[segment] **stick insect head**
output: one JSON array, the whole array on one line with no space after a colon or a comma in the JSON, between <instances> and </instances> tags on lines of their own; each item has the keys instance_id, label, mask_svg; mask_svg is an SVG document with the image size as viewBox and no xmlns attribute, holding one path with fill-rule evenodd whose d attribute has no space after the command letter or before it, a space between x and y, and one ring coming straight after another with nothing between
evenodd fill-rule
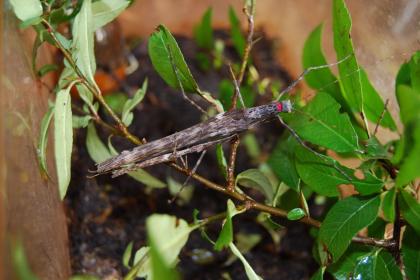
<instances>
[{"instance_id":1,"label":"stick insect head","mask_svg":"<svg viewBox=\"0 0 420 280\"><path fill-rule=\"evenodd\" d=\"M283 112L290 113L292 110L292 105L290 100L284 100L280 102L277 102L276 107L277 105L277 111L279 112Z\"/></svg>"}]
</instances>

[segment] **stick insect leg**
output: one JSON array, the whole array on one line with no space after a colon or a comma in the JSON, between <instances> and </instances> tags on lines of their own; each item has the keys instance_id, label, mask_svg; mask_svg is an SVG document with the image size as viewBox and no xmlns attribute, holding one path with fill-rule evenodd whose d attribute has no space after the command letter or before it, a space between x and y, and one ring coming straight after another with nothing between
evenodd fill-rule
<instances>
[{"instance_id":1,"label":"stick insect leg","mask_svg":"<svg viewBox=\"0 0 420 280\"><path fill-rule=\"evenodd\" d=\"M229 65L230 74L231 74L235 89L235 91L234 95L232 99L233 103L232 101L231 109L235 109L236 107L236 97L238 97L240 101L243 108L245 108L244 99L243 101L242 95L240 91L240 88L237 80L232 68L230 64Z\"/></svg>"},{"instance_id":2,"label":"stick insect leg","mask_svg":"<svg viewBox=\"0 0 420 280\"><path fill-rule=\"evenodd\" d=\"M333 164L331 166L346 178L347 180L352 181L352 178L343 170L338 166L336 161L314 150L306 144L292 128L287 124L283 121L281 117L278 117L278 118L280 122L285 128L289 130L289 131L296 140L305 148L312 153L316 155L326 161L328 160L332 160Z\"/></svg>"},{"instance_id":3,"label":"stick insect leg","mask_svg":"<svg viewBox=\"0 0 420 280\"><path fill-rule=\"evenodd\" d=\"M173 60L173 56L171 50L171 49L168 44L167 47L167 49L169 54L169 58L178 83L178 85L180 88L184 99L188 101L191 105L198 109L198 110L206 115L207 115L207 112L199 106L199 105L189 98L187 96L183 87L178 71L178 69L175 64Z\"/></svg>"},{"instance_id":4,"label":"stick insect leg","mask_svg":"<svg viewBox=\"0 0 420 280\"><path fill-rule=\"evenodd\" d=\"M206 150L205 150L201 152L200 156L191 172L182 185L180 189L176 195L169 201L169 204L172 204L179 196L179 195L183 190L185 188L191 177L196 171L202 160L206 152Z\"/></svg>"}]
</instances>

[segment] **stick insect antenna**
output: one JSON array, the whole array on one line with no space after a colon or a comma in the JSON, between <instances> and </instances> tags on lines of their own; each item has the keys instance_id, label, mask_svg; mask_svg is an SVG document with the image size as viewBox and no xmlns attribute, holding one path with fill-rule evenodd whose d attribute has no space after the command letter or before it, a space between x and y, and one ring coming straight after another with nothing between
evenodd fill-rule
<instances>
[{"instance_id":1,"label":"stick insect antenna","mask_svg":"<svg viewBox=\"0 0 420 280\"><path fill-rule=\"evenodd\" d=\"M298 77L298 78L291 83L288 87L281 91L279 95L276 99L276 101L279 101L284 94L289 92L292 89L309 73L313 71L327 68L338 65L339 64L343 62L355 54L351 53L342 59L336 62L328 64L316 66L309 67L304 70Z\"/></svg>"},{"instance_id":2,"label":"stick insect antenna","mask_svg":"<svg viewBox=\"0 0 420 280\"><path fill-rule=\"evenodd\" d=\"M337 165L337 161L322 154L316 151L307 145L291 127L283 121L281 117L277 117L282 125L287 129L288 129L292 136L305 148L309 151L325 161L328 165L330 165L347 179L347 180L352 181L352 178L342 169ZM332 162L332 164L329 163L330 159Z\"/></svg>"}]
</instances>

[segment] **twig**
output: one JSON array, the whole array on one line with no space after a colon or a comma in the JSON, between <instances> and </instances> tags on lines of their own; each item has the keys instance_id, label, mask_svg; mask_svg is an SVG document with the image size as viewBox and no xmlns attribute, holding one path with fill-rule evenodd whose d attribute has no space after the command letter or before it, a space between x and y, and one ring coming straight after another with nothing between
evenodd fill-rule
<instances>
[{"instance_id":1,"label":"twig","mask_svg":"<svg viewBox=\"0 0 420 280\"><path fill-rule=\"evenodd\" d=\"M232 105L230 110L236 108L237 98L239 97L242 104L243 108L246 108L240 92L240 86L243 80L246 69L248 62L249 57L253 44L254 26L254 22L253 11L254 7L250 7L251 11L248 10L247 7L244 7L244 12L247 17L248 21L248 32L246 44L239 73L237 79L231 67L229 66L235 87L235 92L232 98ZM237 152L238 147L240 143L239 137L235 137L237 138L231 143L230 148L230 156L229 165L227 169L227 190L231 192L235 192L234 183L235 179L234 170Z\"/></svg>"},{"instance_id":2,"label":"twig","mask_svg":"<svg viewBox=\"0 0 420 280\"><path fill-rule=\"evenodd\" d=\"M237 151L240 141L238 136L236 136L232 141L230 146L231 148L229 163L227 170L227 190L231 191L232 192L235 190L234 186L235 182L235 177L234 173L236 157L237 155Z\"/></svg>"},{"instance_id":3,"label":"twig","mask_svg":"<svg viewBox=\"0 0 420 280\"><path fill-rule=\"evenodd\" d=\"M390 250L392 254L395 259L396 263L400 266L402 262L401 262L400 241L402 222L400 218L400 211L398 199L396 199L395 202L395 219L393 227L393 232L392 241L394 242L394 246Z\"/></svg>"},{"instance_id":4,"label":"twig","mask_svg":"<svg viewBox=\"0 0 420 280\"><path fill-rule=\"evenodd\" d=\"M90 91L109 114L113 118L117 125L116 128L121 131L122 135L128 139L132 142L138 145L142 144L141 140L129 132L127 128L120 119L106 102L102 95L100 91L96 86L91 84L79 69L70 52L62 45L60 41L56 36L52 26L50 24L46 19L42 19L42 24L46 27L47 31L51 36L58 48L63 54L77 75L81 80L83 85ZM94 111L91 107L91 111L95 112Z\"/></svg>"}]
</instances>

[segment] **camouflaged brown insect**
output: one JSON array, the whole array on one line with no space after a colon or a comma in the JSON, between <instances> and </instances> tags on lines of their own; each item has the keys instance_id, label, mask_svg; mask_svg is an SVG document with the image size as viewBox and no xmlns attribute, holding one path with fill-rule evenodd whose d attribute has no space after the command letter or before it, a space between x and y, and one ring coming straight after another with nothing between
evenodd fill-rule
<instances>
[{"instance_id":1,"label":"camouflaged brown insect","mask_svg":"<svg viewBox=\"0 0 420 280\"><path fill-rule=\"evenodd\" d=\"M279 112L291 112L292 106L289 100L278 102L274 102L264 105L242 109L237 109L227 112L218 114L203 122L168 136L122 152L118 155L98 164L96 173L107 173L112 172L114 178L131 171L160 163L170 161L190 153L203 151L211 146L228 140L262 122L275 118Z\"/></svg>"}]
</instances>

